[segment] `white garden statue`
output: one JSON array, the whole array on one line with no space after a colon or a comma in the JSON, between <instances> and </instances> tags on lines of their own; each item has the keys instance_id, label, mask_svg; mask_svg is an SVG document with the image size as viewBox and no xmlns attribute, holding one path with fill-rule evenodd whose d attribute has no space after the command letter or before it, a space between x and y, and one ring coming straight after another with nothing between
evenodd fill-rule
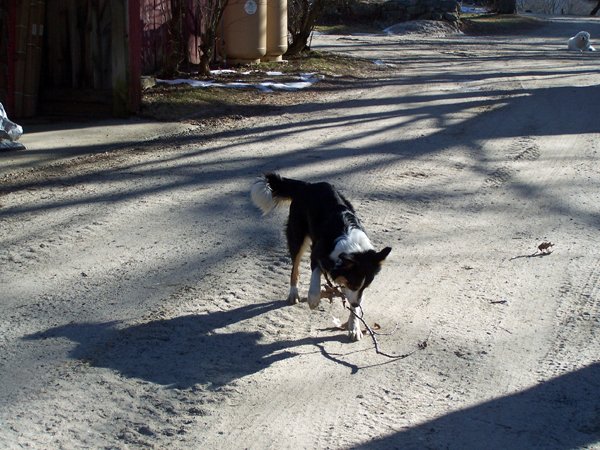
<instances>
[{"instance_id":1,"label":"white garden statue","mask_svg":"<svg viewBox=\"0 0 600 450\"><path fill-rule=\"evenodd\" d=\"M0 105L0 149L20 149L24 148L22 144L15 142L20 138L23 133L23 130L21 126L11 121L8 116L1 102Z\"/></svg>"}]
</instances>

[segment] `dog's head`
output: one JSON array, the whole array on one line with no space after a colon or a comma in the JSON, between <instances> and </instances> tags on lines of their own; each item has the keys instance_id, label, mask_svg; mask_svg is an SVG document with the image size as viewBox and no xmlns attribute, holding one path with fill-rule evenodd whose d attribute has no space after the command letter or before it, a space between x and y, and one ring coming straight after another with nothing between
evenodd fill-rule
<instances>
[{"instance_id":1,"label":"dog's head","mask_svg":"<svg viewBox=\"0 0 600 450\"><path fill-rule=\"evenodd\" d=\"M580 31L574 36L569 40L570 48L574 50L574 49L578 49L581 51L585 50L589 47L590 43L590 33L585 31Z\"/></svg>"},{"instance_id":2,"label":"dog's head","mask_svg":"<svg viewBox=\"0 0 600 450\"><path fill-rule=\"evenodd\" d=\"M583 46L587 46L590 40L590 33L583 31L582 31L577 34L577 36L578 38L583 48Z\"/></svg>"},{"instance_id":3,"label":"dog's head","mask_svg":"<svg viewBox=\"0 0 600 450\"><path fill-rule=\"evenodd\" d=\"M351 305L355 307L359 306L362 299L363 292L372 282L377 273L380 271L382 263L392 250L389 246L380 251L370 250L364 252L346 253L339 254L338 261L331 272L331 276L333 280L344 288L344 292Z\"/></svg>"}]
</instances>

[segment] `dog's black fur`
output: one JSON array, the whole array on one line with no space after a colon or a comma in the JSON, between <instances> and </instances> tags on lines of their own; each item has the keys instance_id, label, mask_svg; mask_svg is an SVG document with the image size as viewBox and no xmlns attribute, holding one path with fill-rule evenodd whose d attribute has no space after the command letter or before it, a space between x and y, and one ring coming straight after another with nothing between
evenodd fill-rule
<instances>
[{"instance_id":1,"label":"dog's black fur","mask_svg":"<svg viewBox=\"0 0 600 450\"><path fill-rule=\"evenodd\" d=\"M286 231L288 247L293 264L288 301L295 304L299 299L297 288L299 264L306 245L310 239L311 247L311 265L312 275L308 298L311 308L317 307L320 299L320 276L322 271L342 287L352 307L359 307L365 290L372 282L376 274L380 271L381 265L392 249L387 247L378 252L373 248L351 203L330 184L325 182L311 183L282 177L278 174L269 173L257 181L252 189L252 198L255 204L266 213L281 202L291 201Z\"/></svg>"}]
</instances>

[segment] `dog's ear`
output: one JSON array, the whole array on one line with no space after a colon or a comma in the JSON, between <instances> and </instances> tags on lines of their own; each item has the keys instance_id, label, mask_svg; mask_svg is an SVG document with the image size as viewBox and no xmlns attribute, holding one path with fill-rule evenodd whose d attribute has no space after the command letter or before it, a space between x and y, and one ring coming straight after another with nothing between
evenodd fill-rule
<instances>
[{"instance_id":1,"label":"dog's ear","mask_svg":"<svg viewBox=\"0 0 600 450\"><path fill-rule=\"evenodd\" d=\"M376 254L377 260L379 264L382 264L391 251L392 250L391 247L386 247Z\"/></svg>"}]
</instances>

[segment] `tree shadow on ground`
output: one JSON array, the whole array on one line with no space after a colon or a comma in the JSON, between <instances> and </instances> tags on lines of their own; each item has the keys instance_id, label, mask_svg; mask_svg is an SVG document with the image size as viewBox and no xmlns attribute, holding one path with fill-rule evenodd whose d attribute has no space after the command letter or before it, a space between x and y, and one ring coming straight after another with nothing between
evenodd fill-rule
<instances>
[{"instance_id":1,"label":"tree shadow on ground","mask_svg":"<svg viewBox=\"0 0 600 450\"><path fill-rule=\"evenodd\" d=\"M64 337L78 344L70 353L71 358L89 362L92 366L108 368L126 377L139 379L173 388L188 388L197 384L212 387L223 386L235 380L260 371L279 361L296 356L290 349L306 345L320 346L324 342L345 341L348 337L341 335L262 343L263 334L257 331L230 331L223 328L276 310L287 305L282 301L271 301L208 314L180 316L170 319L163 319L123 328L116 322L92 323L78 323L61 326L24 337L28 340L35 340Z\"/></svg>"},{"instance_id":2,"label":"tree shadow on ground","mask_svg":"<svg viewBox=\"0 0 600 450\"><path fill-rule=\"evenodd\" d=\"M581 448L600 443L600 363L595 363L576 371L571 372L515 394L491 400L469 408L453 412L404 431L355 447L361 449L484 449L563 449Z\"/></svg>"}]
</instances>

